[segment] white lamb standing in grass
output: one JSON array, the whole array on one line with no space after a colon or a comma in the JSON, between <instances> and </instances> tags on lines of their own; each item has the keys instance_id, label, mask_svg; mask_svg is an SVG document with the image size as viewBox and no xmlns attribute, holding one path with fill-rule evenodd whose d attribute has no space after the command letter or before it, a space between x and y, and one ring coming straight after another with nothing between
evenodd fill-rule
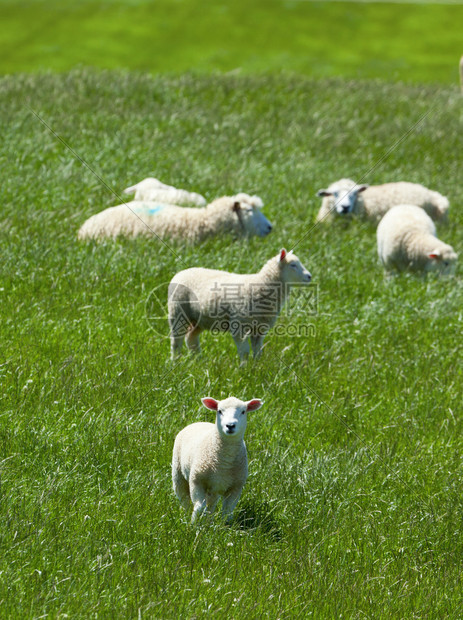
<instances>
[{"instance_id":1,"label":"white lamb standing in grass","mask_svg":"<svg viewBox=\"0 0 463 620\"><path fill-rule=\"evenodd\" d=\"M290 286L296 283L308 285L313 277L293 253L282 249L279 254L268 261L259 272L252 274L239 274L203 268L192 268L181 271L174 276L169 285L168 302L168 313L170 329L172 360L180 355L184 338L189 349L198 352L200 348L199 336L202 330L211 330L219 332L230 332L235 342L240 359L242 363L249 357L249 339L255 359L261 354L264 337L276 321L290 291Z\"/></svg>"},{"instance_id":2,"label":"white lamb standing in grass","mask_svg":"<svg viewBox=\"0 0 463 620\"><path fill-rule=\"evenodd\" d=\"M379 256L386 270L391 271L395 269L399 271L409 270L415 272L438 272L442 274L451 273L455 267L457 255L451 246L439 240L436 236L436 229L434 223L422 208L412 205L397 205L386 213L377 228L377 244Z\"/></svg>"},{"instance_id":3,"label":"white lamb standing in grass","mask_svg":"<svg viewBox=\"0 0 463 620\"><path fill-rule=\"evenodd\" d=\"M124 204L112 207L90 217L81 227L78 233L78 239L99 239L123 237L134 238L141 236L175 240L193 243L198 243L209 237L231 234L237 237L266 236L272 229L272 225L259 209L263 202L257 197L241 193L234 196L224 196L201 208L182 207L168 204L144 202L135 200Z\"/></svg>"},{"instance_id":4,"label":"white lamb standing in grass","mask_svg":"<svg viewBox=\"0 0 463 620\"><path fill-rule=\"evenodd\" d=\"M239 499L248 475L247 453L245 444L243 439L247 423L247 412L254 411L262 407L262 401L258 399L243 401L233 397L220 401L209 397L201 399L204 407L217 412L215 424L204 422L193 423L178 433L174 442L172 465L172 477L174 492L187 512L193 505L192 523L205 511L213 513L220 496L222 499L222 512L225 517L230 517Z\"/></svg>"},{"instance_id":5,"label":"white lamb standing in grass","mask_svg":"<svg viewBox=\"0 0 463 620\"><path fill-rule=\"evenodd\" d=\"M420 184L405 182L396 182L370 186L365 184L359 185L350 179L340 179L326 188L318 191L317 195L324 198L317 217L317 222L328 221L332 216L353 214L363 216L374 222L378 222L389 209L399 204L413 204L423 208L433 220L441 220L446 219L449 206L449 202L447 198L439 193L429 189Z\"/></svg>"},{"instance_id":6,"label":"white lamb standing in grass","mask_svg":"<svg viewBox=\"0 0 463 620\"><path fill-rule=\"evenodd\" d=\"M195 205L198 206L204 206L208 203L203 196L197 193L175 188L174 186L166 185L157 179L152 177L148 177L142 181L124 190L124 194L135 194L134 199L142 201L155 201L163 203L185 206Z\"/></svg>"}]
</instances>

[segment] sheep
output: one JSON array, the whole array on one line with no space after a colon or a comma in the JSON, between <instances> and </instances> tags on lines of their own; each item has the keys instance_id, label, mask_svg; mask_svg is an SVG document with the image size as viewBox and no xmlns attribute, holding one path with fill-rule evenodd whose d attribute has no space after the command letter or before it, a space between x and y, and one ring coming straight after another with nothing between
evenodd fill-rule
<instances>
[{"instance_id":1,"label":"sheep","mask_svg":"<svg viewBox=\"0 0 463 620\"><path fill-rule=\"evenodd\" d=\"M359 185L350 179L341 179L325 189L321 189L317 192L318 196L323 197L322 205L317 216L317 222L327 219L334 214L343 215L349 214L362 215L374 222L378 222L381 218L390 208L399 204L414 204L421 207L435 220L446 219L449 206L449 200L442 195L419 184L407 182L397 182L370 186L366 184Z\"/></svg>"},{"instance_id":2,"label":"sheep","mask_svg":"<svg viewBox=\"0 0 463 620\"><path fill-rule=\"evenodd\" d=\"M223 235L229 233L239 237L256 235L262 238L271 232L272 226L270 222L253 203L258 203L257 197L240 194L236 196L226 196L219 198L203 208L191 208L159 203L135 201L109 208L89 218L81 227L78 233L78 239L90 239L115 238L119 236L134 238L139 236L152 237L197 243L209 237Z\"/></svg>"},{"instance_id":3,"label":"sheep","mask_svg":"<svg viewBox=\"0 0 463 620\"><path fill-rule=\"evenodd\" d=\"M208 203L203 196L199 194L170 186L163 183L156 178L148 177L142 181L124 190L124 194L135 194L135 200L150 201L156 201L164 203L185 206L195 205L198 206L204 206Z\"/></svg>"},{"instance_id":4,"label":"sheep","mask_svg":"<svg viewBox=\"0 0 463 620\"><path fill-rule=\"evenodd\" d=\"M202 402L207 409L216 411L216 423L199 422L188 425L176 435L174 444L172 463L172 479L174 491L185 510L189 511L193 504L192 523L205 511L213 512L220 496L222 499L222 514L229 520L239 499L248 475L247 453L245 443L243 439L247 423L247 412L259 410L263 402L259 399L243 401L233 397L218 401L210 397L202 398Z\"/></svg>"},{"instance_id":5,"label":"sheep","mask_svg":"<svg viewBox=\"0 0 463 620\"><path fill-rule=\"evenodd\" d=\"M409 270L413 272L429 272L434 271L444 274L451 273L454 269L457 255L451 246L439 240L436 236L436 229L434 223L422 208L414 205L403 204L394 207L386 213L377 228L377 240L378 254L386 270L390 271L394 269L400 271Z\"/></svg>"},{"instance_id":6,"label":"sheep","mask_svg":"<svg viewBox=\"0 0 463 620\"><path fill-rule=\"evenodd\" d=\"M293 284L308 285L313 277L292 252L287 252L284 248L265 264L259 272L252 274L239 274L203 268L191 268L178 272L171 280L168 291L168 316L170 331L172 360L181 355L183 341L185 337L187 348L197 353L200 349L199 336L201 331L208 330L215 332L230 332L236 345L241 364L245 363L249 355L249 338L255 359L261 355L264 337L276 321Z\"/></svg>"}]
</instances>

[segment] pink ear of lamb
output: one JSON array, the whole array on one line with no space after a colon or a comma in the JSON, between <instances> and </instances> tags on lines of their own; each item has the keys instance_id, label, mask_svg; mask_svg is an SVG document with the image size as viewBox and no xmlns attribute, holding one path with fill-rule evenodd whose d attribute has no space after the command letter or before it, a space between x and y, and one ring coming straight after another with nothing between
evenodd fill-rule
<instances>
[{"instance_id":1,"label":"pink ear of lamb","mask_svg":"<svg viewBox=\"0 0 463 620\"><path fill-rule=\"evenodd\" d=\"M258 409L262 406L262 401L259 399L252 399L246 403L247 407L246 411L254 411Z\"/></svg>"},{"instance_id":2,"label":"pink ear of lamb","mask_svg":"<svg viewBox=\"0 0 463 620\"><path fill-rule=\"evenodd\" d=\"M440 255L435 253L431 253L427 256L429 256L429 258L434 259L439 259L440 257Z\"/></svg>"},{"instance_id":3,"label":"pink ear of lamb","mask_svg":"<svg viewBox=\"0 0 463 620\"><path fill-rule=\"evenodd\" d=\"M285 258L287 254L287 253L286 249L282 248L280 252L279 258L279 262L283 261Z\"/></svg>"},{"instance_id":4,"label":"pink ear of lamb","mask_svg":"<svg viewBox=\"0 0 463 620\"><path fill-rule=\"evenodd\" d=\"M218 401L213 398L209 397L206 397L201 399L204 406L210 410L212 410L216 411L218 407Z\"/></svg>"}]
</instances>

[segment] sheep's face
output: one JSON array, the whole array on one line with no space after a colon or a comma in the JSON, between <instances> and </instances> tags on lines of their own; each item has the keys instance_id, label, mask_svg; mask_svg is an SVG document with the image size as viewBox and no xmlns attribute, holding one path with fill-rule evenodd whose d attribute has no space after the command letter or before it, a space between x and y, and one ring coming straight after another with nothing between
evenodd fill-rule
<instances>
[{"instance_id":1,"label":"sheep's face","mask_svg":"<svg viewBox=\"0 0 463 620\"><path fill-rule=\"evenodd\" d=\"M288 252L284 249L282 249L277 259L278 262L282 271L283 281L289 283L295 283L310 284L312 277L310 273L303 265L297 256L292 251Z\"/></svg>"},{"instance_id":2,"label":"sheep's face","mask_svg":"<svg viewBox=\"0 0 463 620\"><path fill-rule=\"evenodd\" d=\"M232 207L238 218L244 234L251 236L256 236L263 237L269 234L272 230L272 226L269 220L263 215L258 206L252 205L245 202L240 202L236 201Z\"/></svg>"},{"instance_id":3,"label":"sheep's face","mask_svg":"<svg viewBox=\"0 0 463 620\"><path fill-rule=\"evenodd\" d=\"M428 255L428 260L425 268L427 272L437 272L443 275L450 275L454 273L458 256L450 245L445 247L436 249Z\"/></svg>"},{"instance_id":4,"label":"sheep's face","mask_svg":"<svg viewBox=\"0 0 463 620\"><path fill-rule=\"evenodd\" d=\"M223 437L242 439L247 425L247 412L259 409L262 405L261 399L253 399L249 401L242 401L236 398L232 397L219 401L209 397L201 399L204 405L208 409L216 411L216 423L219 434Z\"/></svg>"},{"instance_id":5,"label":"sheep's face","mask_svg":"<svg viewBox=\"0 0 463 620\"><path fill-rule=\"evenodd\" d=\"M332 200L332 205L331 210L339 215L347 215L353 213L357 200L359 194L367 189L369 185L358 185L350 181L348 183L342 184L335 184L326 189L322 189L317 192L317 196L324 197L329 196Z\"/></svg>"}]
</instances>

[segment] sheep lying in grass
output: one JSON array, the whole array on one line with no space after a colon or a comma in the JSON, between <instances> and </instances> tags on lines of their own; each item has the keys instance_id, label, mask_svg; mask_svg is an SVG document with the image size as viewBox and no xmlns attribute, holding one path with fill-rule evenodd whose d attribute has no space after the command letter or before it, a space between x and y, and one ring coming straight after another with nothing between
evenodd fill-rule
<instances>
[{"instance_id":1,"label":"sheep lying in grass","mask_svg":"<svg viewBox=\"0 0 463 620\"><path fill-rule=\"evenodd\" d=\"M156 178L148 177L142 181L124 190L124 194L135 194L135 200L148 201L153 201L170 204L185 206L195 205L198 206L204 206L208 203L203 196L199 194L170 186L163 183Z\"/></svg>"},{"instance_id":2,"label":"sheep lying in grass","mask_svg":"<svg viewBox=\"0 0 463 620\"><path fill-rule=\"evenodd\" d=\"M449 203L448 199L439 193L416 183L402 182L388 183L374 186L358 185L351 179L342 179L330 185L327 189L320 189L316 195L323 197L322 205L317 216L317 221L327 220L334 215L344 215L351 214L364 216L371 221L378 222L381 218L390 208L399 204L413 204L421 207L435 220L446 219Z\"/></svg>"},{"instance_id":3,"label":"sheep lying in grass","mask_svg":"<svg viewBox=\"0 0 463 620\"><path fill-rule=\"evenodd\" d=\"M377 228L377 244L379 257L387 270L395 269L399 271L409 270L416 272L427 272L436 271L446 275L454 270L457 255L451 246L437 239L435 226L433 222L423 209L414 205L403 205L396 206L386 213Z\"/></svg>"},{"instance_id":4,"label":"sheep lying in grass","mask_svg":"<svg viewBox=\"0 0 463 620\"><path fill-rule=\"evenodd\" d=\"M255 204L257 197L239 193L237 196L219 198L203 208L191 208L165 204L135 201L109 208L89 218L81 227L78 234L79 239L93 239L114 238L121 236L132 238L140 236L176 240L194 243L200 242L208 237L231 234L237 237L250 236L266 236L272 230L272 225Z\"/></svg>"},{"instance_id":5,"label":"sheep lying in grass","mask_svg":"<svg viewBox=\"0 0 463 620\"><path fill-rule=\"evenodd\" d=\"M235 342L241 362L247 359L250 349L248 339L250 339L254 357L258 357L261 353L264 337L276 321L293 284L310 284L311 275L294 254L282 249L277 256L271 258L256 274L239 274L202 268L193 268L181 271L174 276L169 285L168 300L168 311L171 340L171 351L172 359L181 354L183 339L190 350L199 351L199 333L204 330L211 330L215 332L230 332Z\"/></svg>"},{"instance_id":6,"label":"sheep lying in grass","mask_svg":"<svg viewBox=\"0 0 463 620\"><path fill-rule=\"evenodd\" d=\"M239 499L248 475L247 455L245 443L243 439L247 422L247 412L259 409L263 402L259 399L243 401L233 397L220 401L209 397L201 399L205 407L216 412L216 423L198 422L185 427L176 437L173 450L172 469L172 477L174 492L187 512L193 504L192 523L205 511L213 513L219 497L223 497L222 510L224 517L230 517Z\"/></svg>"}]
</instances>

